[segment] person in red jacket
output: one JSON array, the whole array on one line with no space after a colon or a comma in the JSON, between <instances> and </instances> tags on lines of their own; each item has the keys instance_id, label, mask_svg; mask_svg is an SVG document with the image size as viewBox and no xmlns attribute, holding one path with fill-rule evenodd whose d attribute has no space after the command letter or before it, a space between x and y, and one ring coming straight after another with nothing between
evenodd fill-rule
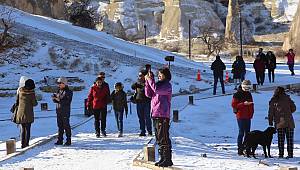
<instances>
[{"instance_id":1,"label":"person in red jacket","mask_svg":"<svg viewBox=\"0 0 300 170\"><path fill-rule=\"evenodd\" d=\"M265 77L265 63L262 58L258 55L255 60L253 66L255 70L257 83L259 85L263 85Z\"/></svg>"},{"instance_id":2,"label":"person in red jacket","mask_svg":"<svg viewBox=\"0 0 300 170\"><path fill-rule=\"evenodd\" d=\"M286 56L288 61L287 60L287 64L289 67L290 72L291 70L291 74L292 76L295 75L294 70L294 63L295 55L293 51L293 49L289 49L289 52L284 56Z\"/></svg>"},{"instance_id":3,"label":"person in red jacket","mask_svg":"<svg viewBox=\"0 0 300 170\"><path fill-rule=\"evenodd\" d=\"M95 124L96 137L100 138L100 119L101 121L101 133L105 138L106 134L106 125L107 109L107 105L109 102L110 96L110 92L108 84L104 81L104 76L100 76L96 78L95 83L91 88L89 93L88 95L87 108L88 110L93 112L95 120L94 126Z\"/></svg>"},{"instance_id":4,"label":"person in red jacket","mask_svg":"<svg viewBox=\"0 0 300 170\"><path fill-rule=\"evenodd\" d=\"M243 141L244 138L247 133L250 132L251 122L252 116L253 118L254 109L254 105L252 96L250 92L251 87L251 83L250 80L244 80L241 85L240 87L239 85L238 91L233 95L232 104L233 112L234 112L236 116L239 129L239 132L237 140L238 150L238 155L243 155L243 149L244 149L242 145Z\"/></svg>"}]
</instances>

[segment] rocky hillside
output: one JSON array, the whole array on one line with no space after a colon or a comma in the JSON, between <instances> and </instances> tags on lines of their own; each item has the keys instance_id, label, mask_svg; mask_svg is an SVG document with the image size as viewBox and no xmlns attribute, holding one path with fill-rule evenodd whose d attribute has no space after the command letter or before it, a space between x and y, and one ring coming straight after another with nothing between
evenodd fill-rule
<instances>
[{"instance_id":1,"label":"rocky hillside","mask_svg":"<svg viewBox=\"0 0 300 170\"><path fill-rule=\"evenodd\" d=\"M144 38L144 26L146 26L146 30L148 36L155 36L166 39L179 39L186 38L188 33L188 20L192 19L192 36L195 37L199 35L199 27L213 26L221 30L225 30L226 16L228 21L236 22L236 9L238 9L236 0L230 0L228 6L228 1L220 0L131 0L92 0L90 6L97 9L97 12L102 15L100 24L97 25L97 29L103 31L113 34L124 39L135 40ZM295 13L297 4L300 0L263 0L259 1L255 0L241 0L240 7L244 21L244 27L250 35L257 34L264 34L272 32L280 32L289 30L286 23L292 20ZM5 3L25 11L36 14L58 18L65 18L65 0L0 0L0 3ZM236 28L232 27L228 30L236 33ZM231 15L227 15L228 9L231 9ZM250 41L253 39L244 37Z\"/></svg>"}]
</instances>

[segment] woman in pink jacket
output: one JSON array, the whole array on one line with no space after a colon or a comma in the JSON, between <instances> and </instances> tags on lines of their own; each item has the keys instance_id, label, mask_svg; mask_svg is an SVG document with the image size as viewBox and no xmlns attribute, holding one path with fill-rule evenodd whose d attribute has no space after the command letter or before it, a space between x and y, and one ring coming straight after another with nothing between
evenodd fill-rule
<instances>
[{"instance_id":1,"label":"woman in pink jacket","mask_svg":"<svg viewBox=\"0 0 300 170\"><path fill-rule=\"evenodd\" d=\"M155 83L154 76L149 72L145 77L146 81L145 86L145 93L147 97L151 98L151 109L152 117L154 125L156 140L159 147L158 151L160 155L161 160L155 163L156 166L166 167L174 165L171 159L171 141L169 137L170 119L171 98L172 96L172 86L170 83L171 78L171 74L168 68L158 69L158 82Z\"/></svg>"}]
</instances>

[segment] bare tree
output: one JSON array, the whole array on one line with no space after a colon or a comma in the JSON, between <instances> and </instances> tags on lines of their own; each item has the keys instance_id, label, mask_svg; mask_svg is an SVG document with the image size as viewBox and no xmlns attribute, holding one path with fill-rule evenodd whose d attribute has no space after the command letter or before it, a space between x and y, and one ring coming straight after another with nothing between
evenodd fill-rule
<instances>
[{"instance_id":1,"label":"bare tree","mask_svg":"<svg viewBox=\"0 0 300 170\"><path fill-rule=\"evenodd\" d=\"M13 27L15 23L15 19L13 15L14 11L12 8L8 8L4 7L0 9L0 26L3 30L0 34L0 46L5 46L6 41L9 36L9 30Z\"/></svg>"},{"instance_id":2,"label":"bare tree","mask_svg":"<svg viewBox=\"0 0 300 170\"><path fill-rule=\"evenodd\" d=\"M219 30L218 30L211 26L207 26L209 27L199 27L200 36L196 37L200 39L201 39L204 44L206 45L208 52L207 57L209 57L214 53L217 55L219 55L220 51L225 48L225 38L223 33Z\"/></svg>"}]
</instances>

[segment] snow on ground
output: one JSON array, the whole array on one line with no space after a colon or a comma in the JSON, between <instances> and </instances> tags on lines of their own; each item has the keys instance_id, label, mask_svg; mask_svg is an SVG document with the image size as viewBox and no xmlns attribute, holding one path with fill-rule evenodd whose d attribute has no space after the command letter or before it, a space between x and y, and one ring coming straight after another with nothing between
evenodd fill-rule
<instances>
[{"instance_id":1,"label":"snow on ground","mask_svg":"<svg viewBox=\"0 0 300 170\"><path fill-rule=\"evenodd\" d=\"M298 166L300 154L299 146L300 136L296 133L299 129L297 123L300 119L298 110L294 115L296 123L295 144L295 158L288 160L279 160L275 157L274 159L264 160L271 164L270 168L259 164L257 160L236 156L236 148L237 124L230 105L231 95L216 98L196 101L194 106L189 106L184 110L180 112L180 123L172 123L171 132L174 154L174 160L175 166L185 169L276 169L278 164ZM124 138L117 138L115 121L113 113L108 113L108 137L97 139L94 133L93 120L73 131L73 145L69 147L57 147L53 145L54 141L29 151L22 155L0 163L0 169L17 169L23 166L33 166L38 169L135 169L132 165L132 161L142 149L143 145L149 138L138 138L139 129L135 106L132 104L132 112L127 119L124 119ZM171 54L151 48L123 41L106 34L73 26L66 22L19 12L24 14L17 19L17 22L56 34L63 37L95 45L112 49L121 53L127 54L159 63L165 63L163 56ZM86 119L83 115L83 102L93 81L95 76L88 72L76 72L59 69L50 62L47 45L38 49L32 58L29 58L22 62L40 65L36 67L23 67L19 65L8 65L0 67L0 71L7 73L6 78L0 79L2 87L17 87L20 75L26 75L37 81L42 80L44 76L77 76L84 80L85 89L80 92L74 92L74 98L72 104L72 110L71 125ZM35 107L35 117L51 117L36 119L32 127L32 137L31 144L56 132L56 119L54 110L55 106L50 99L50 94L43 93L43 98L40 102L48 102L50 111L40 111L39 107ZM252 124L252 129L264 130L267 126L265 118L267 111L267 104L273 92L261 92L261 94L254 94L255 114ZM126 77L135 81L138 69L121 63L116 72L109 72L106 79L112 89L114 83L118 81L125 82L125 91L130 90L131 81L126 82ZM290 83L299 83L300 65L296 66L296 76L291 77L286 65L277 65L275 83L269 83L266 76L264 87L282 85ZM0 121L0 158L5 157L5 140L13 137L19 140L18 127L9 121ZM175 93L191 84L204 89L212 87L209 83L196 82L192 75L185 74L181 76L174 76L172 82ZM180 67L208 69L210 63L206 64L192 62L178 56L174 64ZM0 98L0 119L9 119L10 115L8 111L15 98ZM172 109L181 109L187 102L187 96L173 97ZM255 83L255 76L251 65L247 65L247 71L246 78ZM211 96L212 91L208 90L194 95L196 99L202 97ZM276 156L278 151L276 147L276 136L273 138L272 155ZM234 92L232 84L227 84L226 93ZM299 108L299 96L292 96ZM260 147L257 151L259 158L262 159ZM207 158L200 157L202 153L207 153ZM20 142L17 142L17 150L20 151ZM228 69L230 75L231 64L227 64ZM220 93L220 87L217 92Z\"/></svg>"},{"instance_id":2,"label":"snow on ground","mask_svg":"<svg viewBox=\"0 0 300 170\"><path fill-rule=\"evenodd\" d=\"M295 147L294 154L295 158L287 160L277 158L278 151L276 134L274 135L271 153L275 158L269 159L264 159L262 148L258 147L257 151L258 159L248 158L237 156L236 138L238 131L236 120L230 105L232 96L225 96L209 99L195 101L195 105L189 106L180 113L180 122L171 124L171 132L173 148L173 161L176 167L187 169L270 169L275 169L279 166L296 166L300 169L300 136L298 132L300 128L297 124L300 120L300 112L297 110L294 114L296 124L295 135ZM79 128L73 131L73 145L70 147L58 147L53 145L54 141L52 141L48 144L34 149L20 156L1 163L0 169L17 169L23 166L33 166L37 169L120 169L136 169L131 166L133 158L141 151L144 143L150 138L142 138L138 137L138 121L134 109L134 113L124 120L125 133L124 138L117 138L114 116L108 113L108 137L97 139L93 131L93 122L91 121ZM255 106L255 111L251 129L254 130L264 130L268 125L266 118L268 107L268 102L274 92L263 92L253 94ZM187 103L187 97L182 96L173 98L173 102L178 103ZM298 108L300 107L300 96L291 95ZM271 165L268 167L257 163L261 160ZM207 157L200 157L205 153Z\"/></svg>"}]
</instances>

